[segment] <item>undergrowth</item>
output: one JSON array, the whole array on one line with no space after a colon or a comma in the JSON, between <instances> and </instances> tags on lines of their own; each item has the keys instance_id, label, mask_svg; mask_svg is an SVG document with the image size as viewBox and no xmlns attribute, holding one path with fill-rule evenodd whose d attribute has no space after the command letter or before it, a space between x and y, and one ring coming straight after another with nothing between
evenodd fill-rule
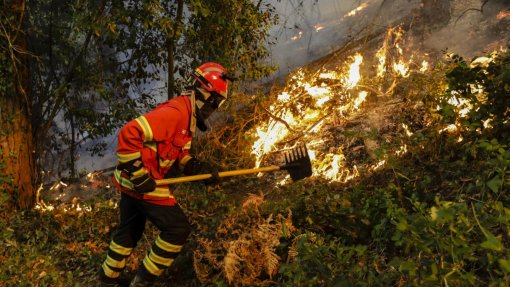
<instances>
[{"instance_id":1,"label":"undergrowth","mask_svg":"<svg viewBox=\"0 0 510 287\"><path fill-rule=\"evenodd\" d=\"M353 150L359 151L358 145L369 140L386 141L371 154L367 152L351 158L361 163L385 160L385 164L348 182L334 182L317 176L290 184L275 184L277 175L239 177L227 179L215 187L205 187L199 184L183 184L178 187L176 194L193 227L191 238L178 260L157 282L156 286L472 286L508 286L510 269L510 140L509 136L510 52L491 57L484 66L475 65L455 55L425 75L416 74L401 80L396 97L402 99L392 116L392 136L388 137L380 131L345 129L344 134L356 139ZM101 195L87 202L72 202L47 211L37 210L14 212L0 210L4 220L0 221L0 286L96 286L96 274L118 221L117 194L105 188ZM251 138L238 131L248 131L261 116L255 101L244 103L250 107L211 134L198 140L198 155L216 162L224 169L240 168L254 163L249 150ZM139 246L129 260L127 272L132 274L158 232L150 224ZM469 106L470 111L461 115L460 111ZM395 153L405 147L405 153Z\"/></svg>"}]
</instances>

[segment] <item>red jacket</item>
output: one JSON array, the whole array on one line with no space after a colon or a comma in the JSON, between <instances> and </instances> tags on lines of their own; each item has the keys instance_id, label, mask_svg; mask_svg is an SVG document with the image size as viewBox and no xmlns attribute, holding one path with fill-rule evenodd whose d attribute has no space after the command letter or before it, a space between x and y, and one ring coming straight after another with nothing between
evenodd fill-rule
<instances>
[{"instance_id":1,"label":"red jacket","mask_svg":"<svg viewBox=\"0 0 510 287\"><path fill-rule=\"evenodd\" d=\"M186 163L191 157L189 150L191 146L192 136L190 125L192 111L189 96L181 95L157 106L154 110L127 123L119 132L117 152L119 163L123 163L141 157L142 161L150 176L155 180L162 179L172 166L178 167L181 171ZM114 181L120 191L137 198L159 205L174 205L176 201L171 190L168 185L159 186L152 192L143 195L135 192L128 175L117 169L114 174Z\"/></svg>"}]
</instances>

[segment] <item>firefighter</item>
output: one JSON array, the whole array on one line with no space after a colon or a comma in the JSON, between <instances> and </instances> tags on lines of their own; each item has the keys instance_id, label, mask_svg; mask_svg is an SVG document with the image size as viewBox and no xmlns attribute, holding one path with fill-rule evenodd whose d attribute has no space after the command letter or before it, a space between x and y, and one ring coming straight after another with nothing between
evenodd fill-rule
<instances>
[{"instance_id":1,"label":"firefighter","mask_svg":"<svg viewBox=\"0 0 510 287\"><path fill-rule=\"evenodd\" d=\"M127 259L142 236L147 218L159 229L160 233L143 260L135 276L129 286L151 286L157 277L161 275L165 268L169 267L182 249L191 230L190 225L173 195L171 188L167 185L157 185L155 180L163 179L168 173L178 170L185 175L191 175L207 173L213 174L211 181L218 181L218 172L208 164L198 160L189 153L192 139L196 126L202 131L207 131L206 119L225 102L229 84L232 80L221 65L210 62L202 65L192 72L190 89L181 95L159 105L154 110L127 123L119 132L117 154L119 163L114 173L114 183L121 192L120 207L120 223L110 243L106 258L100 269L99 278L102 286L118 286L121 282L120 276L126 265Z\"/></svg>"}]
</instances>

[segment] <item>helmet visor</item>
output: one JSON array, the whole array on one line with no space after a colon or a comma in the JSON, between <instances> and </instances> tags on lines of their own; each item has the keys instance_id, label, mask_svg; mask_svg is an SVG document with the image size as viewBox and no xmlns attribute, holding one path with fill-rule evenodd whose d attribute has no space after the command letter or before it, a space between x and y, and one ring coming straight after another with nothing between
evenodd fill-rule
<instances>
[{"instance_id":1,"label":"helmet visor","mask_svg":"<svg viewBox=\"0 0 510 287\"><path fill-rule=\"evenodd\" d=\"M210 103L211 106L215 109L217 109L225 102L226 98L215 92L212 92L210 96L206 101Z\"/></svg>"}]
</instances>

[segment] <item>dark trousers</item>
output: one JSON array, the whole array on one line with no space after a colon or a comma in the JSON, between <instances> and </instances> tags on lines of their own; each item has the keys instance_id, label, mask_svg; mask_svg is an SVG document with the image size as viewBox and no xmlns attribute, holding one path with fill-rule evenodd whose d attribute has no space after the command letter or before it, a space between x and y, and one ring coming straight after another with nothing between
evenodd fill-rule
<instances>
[{"instance_id":1,"label":"dark trousers","mask_svg":"<svg viewBox=\"0 0 510 287\"><path fill-rule=\"evenodd\" d=\"M161 275L165 268L171 265L176 256L179 254L191 230L190 224L181 209L177 204L173 206L165 206L157 205L145 202L122 193L120 203L120 224L110 244L106 259L102 266L100 273L101 280L107 282L112 282L116 281L125 267L127 259L142 236L145 228L145 224L147 219L153 223L160 231L159 235L144 259L140 267L143 272L148 276L154 277Z\"/></svg>"}]
</instances>

